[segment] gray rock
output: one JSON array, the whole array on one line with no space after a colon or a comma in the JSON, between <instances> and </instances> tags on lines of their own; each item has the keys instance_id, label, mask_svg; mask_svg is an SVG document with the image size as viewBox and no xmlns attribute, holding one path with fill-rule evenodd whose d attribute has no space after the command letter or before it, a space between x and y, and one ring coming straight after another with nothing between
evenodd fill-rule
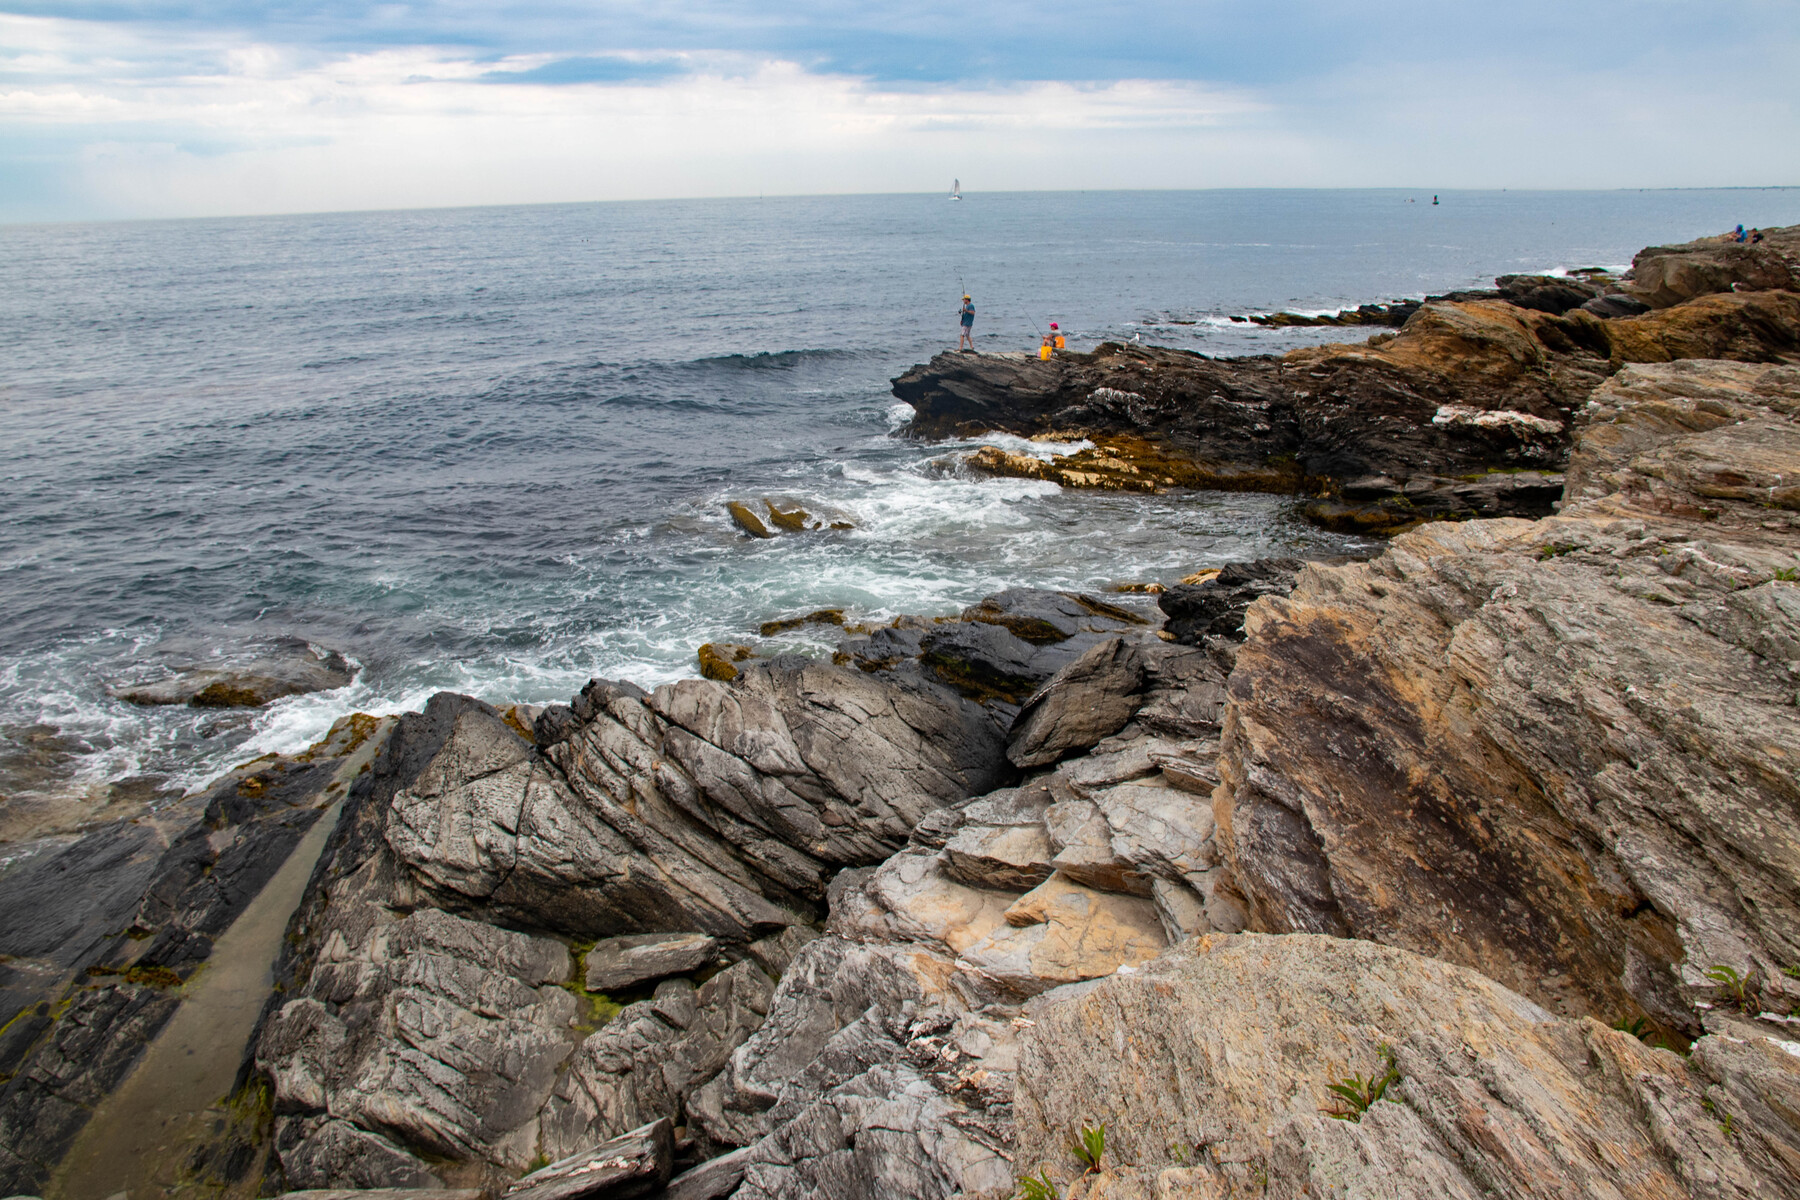
<instances>
[{"instance_id":1,"label":"gray rock","mask_svg":"<svg viewBox=\"0 0 1800 1200\"><path fill-rule=\"evenodd\" d=\"M427 1181L404 1176L426 1171L418 1151L442 1158L485 1160L516 1171L535 1154L536 1118L558 1081L558 1067L570 1052L575 999L551 982L568 978L571 967L566 947L427 908L402 918L341 888L330 925L317 931L323 948L299 996L279 1006L261 1033L256 1063L273 1081L279 1110L336 1117L318 1126L295 1125L276 1145L289 1179L327 1184L347 1181L353 1161L380 1175L356 1182L398 1185Z\"/></svg>"},{"instance_id":2,"label":"gray rock","mask_svg":"<svg viewBox=\"0 0 1800 1200\"><path fill-rule=\"evenodd\" d=\"M276 1143L286 1184L316 1190L345 1187L383 1191L420 1190L432 1195L443 1183L426 1165L382 1135L355 1126L346 1120L285 1116L278 1119Z\"/></svg>"},{"instance_id":3,"label":"gray rock","mask_svg":"<svg viewBox=\"0 0 1800 1200\"><path fill-rule=\"evenodd\" d=\"M1114 636L1088 649L1080 658L1066 666L1026 700L1009 734L1007 755L1016 767L1027 768L1049 764L1071 751L1086 750L1124 727L1143 702L1144 663L1132 645Z\"/></svg>"},{"instance_id":4,"label":"gray rock","mask_svg":"<svg viewBox=\"0 0 1800 1200\"><path fill-rule=\"evenodd\" d=\"M1001 1146L958 1123L961 1110L906 1065L881 1065L860 1074L799 1110L747 1157L742 1185L732 1195L739 1200L796 1200L824 1196L860 1197L869 1200L937 1200L1011 1186L1011 1166Z\"/></svg>"},{"instance_id":5,"label":"gray rock","mask_svg":"<svg viewBox=\"0 0 1800 1200\"><path fill-rule=\"evenodd\" d=\"M1628 295L1620 293L1609 293L1592 298L1581 305L1582 310L1604 319L1631 317L1650 311L1649 305Z\"/></svg>"},{"instance_id":6,"label":"gray rock","mask_svg":"<svg viewBox=\"0 0 1800 1200\"><path fill-rule=\"evenodd\" d=\"M690 973L711 964L717 958L718 944L716 939L700 933L671 933L666 934L632 935L600 940L587 954L585 981L589 990L603 992L620 990L673 975Z\"/></svg>"},{"instance_id":7,"label":"gray rock","mask_svg":"<svg viewBox=\"0 0 1800 1200\"><path fill-rule=\"evenodd\" d=\"M976 887L989 887L1015 891L1027 891L1048 879L1053 869L1051 861L1054 854L1042 822L1014 825L965 825L944 846L944 872L951 878Z\"/></svg>"},{"instance_id":8,"label":"gray rock","mask_svg":"<svg viewBox=\"0 0 1800 1200\"><path fill-rule=\"evenodd\" d=\"M652 999L631 1004L578 1047L543 1113L541 1143L551 1154L570 1154L655 1119L679 1115L695 1090L721 1072L732 1052L763 1024L776 985L753 961L742 961L697 987L685 980L672 978L659 985Z\"/></svg>"},{"instance_id":9,"label":"gray rock","mask_svg":"<svg viewBox=\"0 0 1800 1200\"><path fill-rule=\"evenodd\" d=\"M754 1152L754 1147L744 1147L705 1161L673 1178L657 1200L720 1200L733 1194L742 1179L747 1161Z\"/></svg>"},{"instance_id":10,"label":"gray rock","mask_svg":"<svg viewBox=\"0 0 1800 1200\"><path fill-rule=\"evenodd\" d=\"M1241 638L1245 613L1251 603L1267 595L1286 595L1292 588L1303 562L1289 557L1228 564L1218 574L1199 584L1171 586L1158 597L1158 605L1169 618L1165 628L1180 642L1196 646L1206 637Z\"/></svg>"},{"instance_id":11,"label":"gray rock","mask_svg":"<svg viewBox=\"0 0 1800 1200\"><path fill-rule=\"evenodd\" d=\"M672 1122L663 1118L627 1132L591 1150L558 1161L517 1181L504 1193L509 1200L632 1200L657 1194L670 1178L673 1159Z\"/></svg>"}]
</instances>

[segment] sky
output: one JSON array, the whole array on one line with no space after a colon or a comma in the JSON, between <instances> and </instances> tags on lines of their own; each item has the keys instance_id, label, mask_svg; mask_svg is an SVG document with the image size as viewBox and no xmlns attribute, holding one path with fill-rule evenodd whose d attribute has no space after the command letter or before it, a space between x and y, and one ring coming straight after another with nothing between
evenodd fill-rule
<instances>
[{"instance_id":1,"label":"sky","mask_svg":"<svg viewBox=\"0 0 1800 1200\"><path fill-rule=\"evenodd\" d=\"M0 222L301 212L673 197L943 191L958 177L966 190L1255 187L1564 188L1800 185L1800 0L1338 0L1144 0L1134 3L758 0L443 0L374 4L335 0L0 0Z\"/></svg>"}]
</instances>

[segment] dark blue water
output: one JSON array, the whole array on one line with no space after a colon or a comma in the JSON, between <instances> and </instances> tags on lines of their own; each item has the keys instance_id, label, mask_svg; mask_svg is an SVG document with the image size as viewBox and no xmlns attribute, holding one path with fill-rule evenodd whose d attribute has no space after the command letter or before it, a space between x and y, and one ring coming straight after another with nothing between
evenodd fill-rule
<instances>
[{"instance_id":1,"label":"dark blue water","mask_svg":"<svg viewBox=\"0 0 1800 1200\"><path fill-rule=\"evenodd\" d=\"M752 640L759 621L833 604L863 616L950 611L1011 583L1082 587L1171 577L1247 554L1354 547L1298 524L1281 498L1197 494L1146 498L1063 493L1045 484L967 479L941 466L948 449L890 437L906 411L887 394L891 376L953 343L959 295L974 293L982 348L1028 349L1053 318L1079 347L1124 336L1226 354L1274 352L1344 333L1243 329L1226 315L1279 308L1324 309L1484 283L1498 273L1626 263L1638 247L1746 225L1800 223L1800 191L1483 193L1325 192L1114 193L867 197L635 203L0 229L0 728L47 722L87 739L77 784L143 770L195 780L254 751L301 746L343 711L408 708L443 686L506 702L563 699L594 673L653 683L690 673L701 641ZM237 723L185 710L138 710L109 698L108 681L154 677L173 663L230 657L274 634L296 634L345 651L364 666L352 689L284 702ZM723 516L728 498L784 497L855 523L850 534L747 542Z\"/></svg>"}]
</instances>

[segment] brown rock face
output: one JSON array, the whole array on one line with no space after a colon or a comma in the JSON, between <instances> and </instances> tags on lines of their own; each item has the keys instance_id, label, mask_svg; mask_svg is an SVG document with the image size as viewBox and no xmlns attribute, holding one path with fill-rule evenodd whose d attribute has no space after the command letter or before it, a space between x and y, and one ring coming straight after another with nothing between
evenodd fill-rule
<instances>
[{"instance_id":1,"label":"brown rock face","mask_svg":"<svg viewBox=\"0 0 1800 1200\"><path fill-rule=\"evenodd\" d=\"M1794 1118L1777 1110L1800 1086L1800 1060L1767 1039L1702 1038L1689 1062L1594 1021L1562 1019L1473 971L1366 942L1303 936L1210 935L1084 994L1027 1014L1038 1022L1022 1036L1014 1102L1017 1135L1014 1162L1021 1174L1046 1169L1066 1187L1077 1171L1068 1148L1084 1125L1106 1124L1104 1169L1071 1194L1127 1200L1304 1196L1656 1198L1797 1197ZM1327 1084L1384 1073L1390 1054L1396 1078L1357 1121L1332 1117L1349 1109ZM1729 1133L1716 1113L1733 1116ZM1758 1104L1742 1091L1771 1097Z\"/></svg>"},{"instance_id":2,"label":"brown rock face","mask_svg":"<svg viewBox=\"0 0 1800 1200\"><path fill-rule=\"evenodd\" d=\"M1646 248L1633 260L1631 294L1657 308L1664 308L1698 296L1741 289L1800 289L1800 269L1796 269L1796 258L1800 256L1800 227L1765 231L1765 241L1754 244L1738 244L1723 238L1707 238L1684 244Z\"/></svg>"},{"instance_id":3,"label":"brown rock face","mask_svg":"<svg viewBox=\"0 0 1800 1200\"><path fill-rule=\"evenodd\" d=\"M1794 707L1800 612L1800 531L1777 481L1800 477L1800 370L1718 363L1628 368L1598 392L1573 463L1572 503L1555 519L1429 526L1398 538L1386 556L1367 564L1305 570L1293 594L1252 606L1231 687L1216 805L1219 840L1256 929L1360 936L1474 967L1557 1011L1612 1019L1646 1014L1667 1030L1700 1031L1698 1001L1712 998L1701 970L1722 963L1757 980L1764 1006L1786 1011L1800 994L1781 968L1800 961L1800 719Z\"/></svg>"}]
</instances>

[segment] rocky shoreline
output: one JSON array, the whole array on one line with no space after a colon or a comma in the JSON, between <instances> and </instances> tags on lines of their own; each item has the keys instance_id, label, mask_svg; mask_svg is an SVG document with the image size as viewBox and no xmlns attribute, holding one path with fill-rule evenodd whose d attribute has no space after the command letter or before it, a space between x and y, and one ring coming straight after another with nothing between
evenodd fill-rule
<instances>
[{"instance_id":1,"label":"rocky shoreline","mask_svg":"<svg viewBox=\"0 0 1800 1200\"><path fill-rule=\"evenodd\" d=\"M1052 461L978 450L970 468L1132 490L1219 486L1299 494L1317 522L1400 533L1370 562L1237 564L1149 596L1003 591L953 617L849 628L835 609L795 617L841 634L833 662L712 646L707 676L654 689L596 679L567 705L504 709L447 693L396 719L349 718L306 754L248 764L178 806L56 839L0 875L0 1194L75 1195L69 1149L204 978L212 948L325 813L335 820L286 932L230 1098L207 1097L182 1137L120 1172L129 1195L571 1198L1012 1198L1025 1180L1060 1198L1556 1195L1800 1197L1800 310L1793 229L1751 248L1710 241L1645 251L1628 279L1566 288L1501 280L1501 296L1428 301L1371 343L1232 362L1119 345L1049 361L948 354L895 380L922 438L999 431L1094 445Z\"/></svg>"}]
</instances>

